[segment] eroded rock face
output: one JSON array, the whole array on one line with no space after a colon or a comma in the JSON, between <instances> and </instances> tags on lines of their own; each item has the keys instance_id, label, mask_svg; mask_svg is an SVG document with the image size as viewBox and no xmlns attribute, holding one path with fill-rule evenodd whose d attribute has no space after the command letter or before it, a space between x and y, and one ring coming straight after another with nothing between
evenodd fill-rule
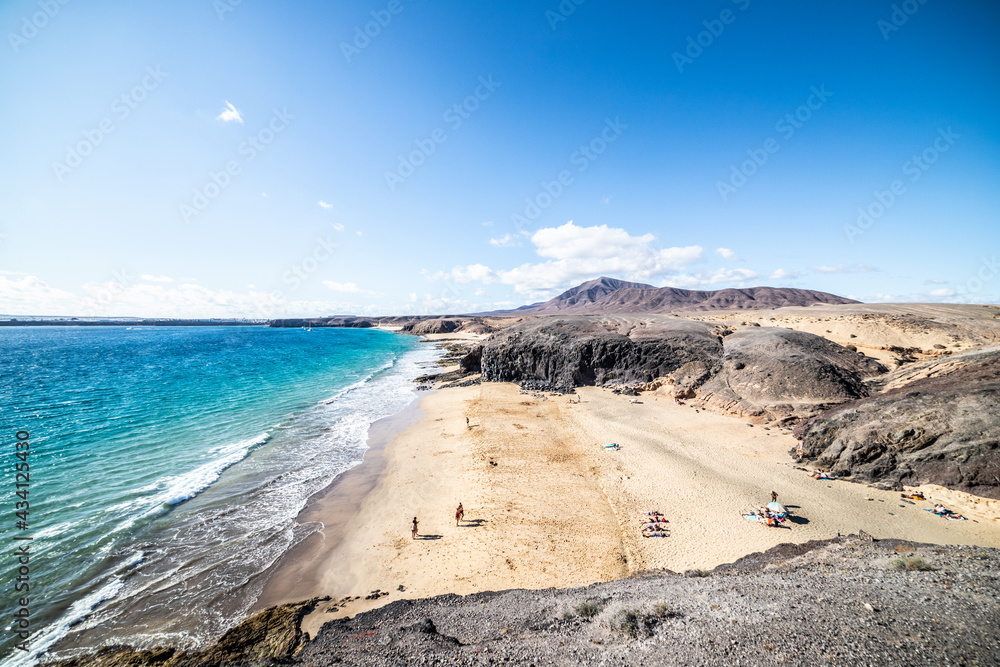
<instances>
[{"instance_id":1,"label":"eroded rock face","mask_svg":"<svg viewBox=\"0 0 1000 667\"><path fill-rule=\"evenodd\" d=\"M711 334L709 326L696 322L680 321L661 325L655 328L622 332L613 324L586 318L548 318L528 321L501 331L484 344L481 356L483 381L530 383L566 392L577 386L645 383L669 374L694 361L711 368L721 358L722 342Z\"/></svg>"},{"instance_id":2,"label":"eroded rock face","mask_svg":"<svg viewBox=\"0 0 1000 667\"><path fill-rule=\"evenodd\" d=\"M697 394L706 404L726 412L749 417L767 417L780 420L810 417L829 407L870 395L864 380L888 371L878 362L816 335L782 328L748 328L726 336L721 367Z\"/></svg>"},{"instance_id":3,"label":"eroded rock face","mask_svg":"<svg viewBox=\"0 0 1000 667\"><path fill-rule=\"evenodd\" d=\"M830 406L869 395L865 380L888 370L876 361L813 334L786 329L749 327L736 332L689 320L640 322L580 317L534 319L505 329L484 344L479 360L483 381L516 382L533 387L567 391L580 385L622 386L646 390L665 388L669 394L679 398L696 397L715 409L743 416L790 420L812 417Z\"/></svg>"},{"instance_id":4,"label":"eroded rock face","mask_svg":"<svg viewBox=\"0 0 1000 667\"><path fill-rule=\"evenodd\" d=\"M807 456L820 466L870 482L880 482L899 488L903 485L936 484L990 498L1000 498L1000 349L974 355L972 362L946 374L917 380L879 395L834 408L798 428L796 434L805 440Z\"/></svg>"}]
</instances>

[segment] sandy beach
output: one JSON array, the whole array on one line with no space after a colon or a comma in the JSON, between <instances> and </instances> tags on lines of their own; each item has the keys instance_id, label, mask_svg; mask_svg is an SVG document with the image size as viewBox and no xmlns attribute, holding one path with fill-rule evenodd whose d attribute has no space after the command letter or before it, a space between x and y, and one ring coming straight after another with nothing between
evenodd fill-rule
<instances>
[{"instance_id":1,"label":"sandy beach","mask_svg":"<svg viewBox=\"0 0 1000 667\"><path fill-rule=\"evenodd\" d=\"M932 503L902 501L899 494L845 481L815 481L787 454L796 443L787 431L748 425L744 420L674 403L672 398L647 393L635 402L601 388L578 389L582 403L570 404L568 397L521 391L515 384L488 384L442 389L422 396L417 407L373 428L367 460L309 503L299 522L321 522L325 528L288 554L273 568L255 609L320 596L332 597L302 623L312 637L325 620L355 614L396 600L514 588L565 587L615 579L646 570L707 569L783 542L801 542L858 532L939 544L971 544L1000 547L1000 521L996 503L952 493L941 499L970 517L968 521L947 521L925 511ZM778 529L743 520L739 511L769 502L771 490L792 511L792 520ZM651 510L662 511L670 525L669 538L642 538L642 513ZM456 527L453 513L459 501L465 505L465 522ZM419 517L419 539L410 539L410 521ZM619 443L620 451L605 450L603 443Z\"/></svg>"}]
</instances>

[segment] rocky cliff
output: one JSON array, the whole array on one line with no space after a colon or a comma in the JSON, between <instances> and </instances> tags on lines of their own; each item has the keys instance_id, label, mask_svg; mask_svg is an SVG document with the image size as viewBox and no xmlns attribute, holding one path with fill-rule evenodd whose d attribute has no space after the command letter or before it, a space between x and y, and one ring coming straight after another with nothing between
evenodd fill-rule
<instances>
[{"instance_id":1,"label":"rocky cliff","mask_svg":"<svg viewBox=\"0 0 1000 667\"><path fill-rule=\"evenodd\" d=\"M833 408L799 427L796 434L805 440L807 456L818 465L866 481L887 484L894 487L932 483L990 498L1000 498L1000 348L967 354L921 368L922 377L897 387L890 381L884 393Z\"/></svg>"},{"instance_id":2,"label":"rocky cliff","mask_svg":"<svg viewBox=\"0 0 1000 667\"><path fill-rule=\"evenodd\" d=\"M518 382L525 386L566 391L581 385L620 386L642 389L662 387L679 398L697 397L721 411L749 416L790 421L814 415L827 407L869 395L865 380L888 370L878 362L813 334L778 328L746 327L738 331L705 323L675 318L619 318L553 317L529 320L500 331L469 356L463 367L474 371L477 358L483 381Z\"/></svg>"}]
</instances>

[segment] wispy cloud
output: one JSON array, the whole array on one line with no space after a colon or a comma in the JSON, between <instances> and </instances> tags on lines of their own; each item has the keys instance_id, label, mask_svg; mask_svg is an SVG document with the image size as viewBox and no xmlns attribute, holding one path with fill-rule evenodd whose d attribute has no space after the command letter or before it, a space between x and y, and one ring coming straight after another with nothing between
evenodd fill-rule
<instances>
[{"instance_id":1,"label":"wispy cloud","mask_svg":"<svg viewBox=\"0 0 1000 667\"><path fill-rule=\"evenodd\" d=\"M323 281L323 285L336 292L345 293L356 293L361 291L355 283L351 282L342 283L331 281Z\"/></svg>"},{"instance_id":2,"label":"wispy cloud","mask_svg":"<svg viewBox=\"0 0 1000 667\"><path fill-rule=\"evenodd\" d=\"M499 248L519 246L522 244L522 234L509 234L509 233L500 237L490 238L489 243L494 247Z\"/></svg>"},{"instance_id":3,"label":"wispy cloud","mask_svg":"<svg viewBox=\"0 0 1000 667\"><path fill-rule=\"evenodd\" d=\"M321 200L316 203L320 206L320 207L326 210L329 210L333 208L333 205L326 202L322 200Z\"/></svg>"},{"instance_id":4,"label":"wispy cloud","mask_svg":"<svg viewBox=\"0 0 1000 667\"><path fill-rule=\"evenodd\" d=\"M230 102L226 101L226 107L216 118L225 122L236 122L243 124L244 121L240 111L235 108Z\"/></svg>"},{"instance_id":5,"label":"wispy cloud","mask_svg":"<svg viewBox=\"0 0 1000 667\"><path fill-rule=\"evenodd\" d=\"M687 289L692 289L710 286L722 286L727 284L740 283L757 278L758 274L754 271L749 269L725 269L721 268L713 271L699 272L687 274L680 274L668 277L661 282L661 286L673 287Z\"/></svg>"},{"instance_id":6,"label":"wispy cloud","mask_svg":"<svg viewBox=\"0 0 1000 667\"><path fill-rule=\"evenodd\" d=\"M727 260L731 260L736 261L740 260L739 255L734 251L730 249L721 247L715 250L715 253Z\"/></svg>"},{"instance_id":7,"label":"wispy cloud","mask_svg":"<svg viewBox=\"0 0 1000 667\"><path fill-rule=\"evenodd\" d=\"M772 280L780 280L798 278L805 276L807 272L794 270L789 271L779 268L771 273L768 278Z\"/></svg>"},{"instance_id":8,"label":"wispy cloud","mask_svg":"<svg viewBox=\"0 0 1000 667\"><path fill-rule=\"evenodd\" d=\"M845 265L841 264L834 266L821 266L813 267L814 271L821 273L831 274L846 273L862 273L879 271L879 269L865 264L861 264Z\"/></svg>"},{"instance_id":9,"label":"wispy cloud","mask_svg":"<svg viewBox=\"0 0 1000 667\"><path fill-rule=\"evenodd\" d=\"M160 283L170 283L175 282L173 278L166 276L158 276L147 274L143 274L139 277L144 281Z\"/></svg>"}]
</instances>

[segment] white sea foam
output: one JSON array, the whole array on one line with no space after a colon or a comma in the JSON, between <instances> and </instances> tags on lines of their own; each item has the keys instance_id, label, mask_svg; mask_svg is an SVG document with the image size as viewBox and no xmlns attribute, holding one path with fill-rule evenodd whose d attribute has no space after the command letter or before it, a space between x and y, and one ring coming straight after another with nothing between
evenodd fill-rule
<instances>
[{"instance_id":1,"label":"white sea foam","mask_svg":"<svg viewBox=\"0 0 1000 667\"><path fill-rule=\"evenodd\" d=\"M255 576L267 568L295 543L314 531L316 526L299 526L294 520L311 496L328 485L340 474L358 463L366 447L368 428L375 421L399 411L416 396L411 379L425 372L424 366L440 355L431 347L411 351L388 362L330 398L270 429L281 446L267 449L240 464L247 467L241 479L259 479L252 490L243 490L238 503L189 505L177 510L168 542L154 541L159 547L139 573L114 587L97 613L83 612L74 622L78 628L106 629L108 638L137 645L170 637L180 648L196 648L202 641L217 637L252 607L260 591ZM141 497L115 507L117 516L128 516L116 530L121 530L144 518L195 497L217 481L227 468L247 458L252 450L271 439L268 432L253 439L217 447L205 453L212 458L189 472L143 487ZM157 618L157 637L148 638L140 633L142 607L155 599L159 608L199 608L195 617L178 611L175 619ZM230 491L218 488L223 498Z\"/></svg>"},{"instance_id":2,"label":"white sea foam","mask_svg":"<svg viewBox=\"0 0 1000 667\"><path fill-rule=\"evenodd\" d=\"M48 649L65 636L71 627L86 617L101 603L117 595L124 585L123 575L142 560L143 552L136 552L114 570L101 586L84 597L74 602L60 618L46 627L44 632L31 641L26 652L17 650L1 663L2 667L30 667L37 664L38 660Z\"/></svg>"},{"instance_id":3,"label":"white sea foam","mask_svg":"<svg viewBox=\"0 0 1000 667\"><path fill-rule=\"evenodd\" d=\"M364 386L380 374L394 367L396 363L396 357L393 357L380 367L376 369L364 378L352 384L337 392L335 395L328 399L319 402L322 404L331 404L351 392Z\"/></svg>"},{"instance_id":4,"label":"white sea foam","mask_svg":"<svg viewBox=\"0 0 1000 667\"><path fill-rule=\"evenodd\" d=\"M272 435L265 432L251 439L222 446L209 451L221 456L183 474L162 479L137 491L137 493L148 493L156 491L155 495L148 495L114 506L108 510L124 510L132 513L110 532L115 532L128 529L138 521L148 518L164 511L170 506L176 505L192 498L215 482L225 470L248 456L252 449L266 443Z\"/></svg>"}]
</instances>

